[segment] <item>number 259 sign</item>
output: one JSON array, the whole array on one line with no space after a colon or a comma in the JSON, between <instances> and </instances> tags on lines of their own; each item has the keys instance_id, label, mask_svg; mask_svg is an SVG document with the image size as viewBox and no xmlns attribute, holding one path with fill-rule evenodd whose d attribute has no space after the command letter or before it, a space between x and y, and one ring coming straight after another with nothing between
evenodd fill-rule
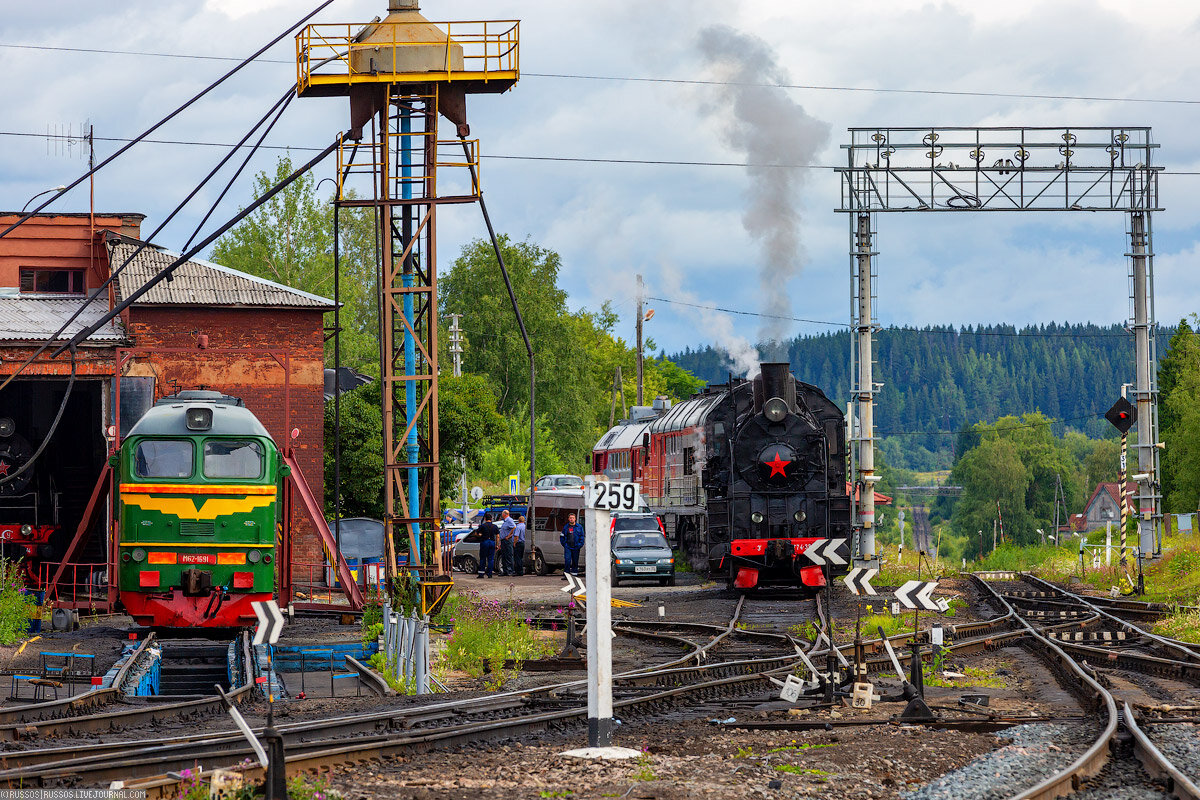
<instances>
[{"instance_id":1,"label":"number 259 sign","mask_svg":"<svg viewBox=\"0 0 1200 800\"><path fill-rule=\"evenodd\" d=\"M587 506L591 508L612 511L637 511L640 506L640 485L636 483L607 481L595 483L587 497Z\"/></svg>"}]
</instances>

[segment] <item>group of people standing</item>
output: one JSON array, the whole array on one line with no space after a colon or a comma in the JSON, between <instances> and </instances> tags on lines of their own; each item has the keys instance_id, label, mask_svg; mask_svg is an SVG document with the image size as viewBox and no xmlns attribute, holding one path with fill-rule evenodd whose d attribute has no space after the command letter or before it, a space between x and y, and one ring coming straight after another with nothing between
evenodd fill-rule
<instances>
[{"instance_id":1,"label":"group of people standing","mask_svg":"<svg viewBox=\"0 0 1200 800\"><path fill-rule=\"evenodd\" d=\"M494 522L491 514L487 513L478 529L481 535L479 547L479 561L477 578L491 578L497 570L501 576L523 576L526 533L526 517L519 514L514 521L509 510L501 511L499 525ZM564 574L579 574L580 557L585 539L584 527L577 522L576 514L570 514L560 534L560 541L564 550ZM499 570L495 569L497 550L499 551Z\"/></svg>"},{"instance_id":2,"label":"group of people standing","mask_svg":"<svg viewBox=\"0 0 1200 800\"><path fill-rule=\"evenodd\" d=\"M524 572L524 557L526 533L526 520L524 515L519 515L514 521L508 509L501 511L500 525L493 522L491 513L485 514L483 523L478 527L482 537L479 548L479 564L477 578L491 578L496 570L496 556L498 548L500 557L499 574L503 576L522 576Z\"/></svg>"}]
</instances>

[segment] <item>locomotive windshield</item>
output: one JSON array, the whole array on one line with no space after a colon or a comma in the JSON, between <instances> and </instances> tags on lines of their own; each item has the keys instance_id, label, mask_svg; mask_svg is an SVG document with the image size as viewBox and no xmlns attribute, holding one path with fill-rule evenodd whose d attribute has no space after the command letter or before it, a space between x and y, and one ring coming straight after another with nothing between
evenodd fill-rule
<instances>
[{"instance_id":1,"label":"locomotive windshield","mask_svg":"<svg viewBox=\"0 0 1200 800\"><path fill-rule=\"evenodd\" d=\"M142 478L189 478L193 475L194 447L192 441L175 439L167 440L148 439L139 442L136 449L134 463L136 475Z\"/></svg>"},{"instance_id":2,"label":"locomotive windshield","mask_svg":"<svg viewBox=\"0 0 1200 800\"><path fill-rule=\"evenodd\" d=\"M210 440L204 442L204 463L203 468L205 477L218 478L252 479L261 477L263 473L264 456L263 447L258 442L250 440Z\"/></svg>"}]
</instances>

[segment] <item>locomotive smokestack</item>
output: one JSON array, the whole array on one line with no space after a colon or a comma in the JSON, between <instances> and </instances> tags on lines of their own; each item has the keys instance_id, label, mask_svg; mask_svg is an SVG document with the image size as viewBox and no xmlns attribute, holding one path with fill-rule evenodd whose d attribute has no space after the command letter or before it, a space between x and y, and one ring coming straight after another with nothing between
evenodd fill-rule
<instances>
[{"instance_id":1,"label":"locomotive smokestack","mask_svg":"<svg viewBox=\"0 0 1200 800\"><path fill-rule=\"evenodd\" d=\"M791 380L789 362L765 362L760 365L762 382L762 402L778 397L784 399L790 409L795 408L795 387Z\"/></svg>"}]
</instances>

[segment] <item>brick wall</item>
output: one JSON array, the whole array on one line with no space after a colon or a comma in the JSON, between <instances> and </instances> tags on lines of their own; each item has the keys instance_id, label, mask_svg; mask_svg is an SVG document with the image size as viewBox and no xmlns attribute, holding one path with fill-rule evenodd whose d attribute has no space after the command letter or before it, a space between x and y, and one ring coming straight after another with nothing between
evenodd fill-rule
<instances>
[{"instance_id":1,"label":"brick wall","mask_svg":"<svg viewBox=\"0 0 1200 800\"><path fill-rule=\"evenodd\" d=\"M169 394L178 389L207 388L240 397L263 423L282 450L290 440L291 429L300 429L294 445L301 470L318 502L323 502L324 460L323 417L323 313L320 309L151 307L134 306L130 311L128 331L135 347L156 352L136 358L125 374L155 375L158 394ZM318 564L324 561L319 539L297 501L292 520L294 580L306 582L309 571L300 564ZM208 335L207 350L198 347L200 334Z\"/></svg>"}]
</instances>

